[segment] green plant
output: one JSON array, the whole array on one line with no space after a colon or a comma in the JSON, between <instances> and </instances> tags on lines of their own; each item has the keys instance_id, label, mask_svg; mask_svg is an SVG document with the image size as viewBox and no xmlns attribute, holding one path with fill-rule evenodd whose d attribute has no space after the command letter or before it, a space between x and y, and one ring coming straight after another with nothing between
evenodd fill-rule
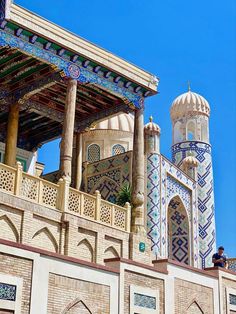
<instances>
[{"instance_id":1,"label":"green plant","mask_svg":"<svg viewBox=\"0 0 236 314\"><path fill-rule=\"evenodd\" d=\"M132 203L131 202L131 187L129 183L125 183L127 184L124 184L120 190L117 195L116 201L117 205L122 206L124 206L126 202Z\"/></svg>"}]
</instances>

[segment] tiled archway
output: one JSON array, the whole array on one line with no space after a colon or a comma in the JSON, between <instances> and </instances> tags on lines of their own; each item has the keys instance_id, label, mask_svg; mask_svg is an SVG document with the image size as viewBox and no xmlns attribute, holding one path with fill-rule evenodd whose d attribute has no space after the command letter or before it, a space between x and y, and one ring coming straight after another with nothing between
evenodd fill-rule
<instances>
[{"instance_id":1,"label":"tiled archway","mask_svg":"<svg viewBox=\"0 0 236 314\"><path fill-rule=\"evenodd\" d=\"M189 255L190 248L189 231L189 221L188 217L187 212L179 196L176 196L170 200L168 207L168 258L187 264L189 264L190 260Z\"/></svg>"}]
</instances>

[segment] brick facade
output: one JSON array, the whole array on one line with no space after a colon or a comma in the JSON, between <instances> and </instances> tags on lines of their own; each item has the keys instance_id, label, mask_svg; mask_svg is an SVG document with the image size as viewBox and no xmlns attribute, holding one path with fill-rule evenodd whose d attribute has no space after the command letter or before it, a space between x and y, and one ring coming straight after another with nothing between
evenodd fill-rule
<instances>
[{"instance_id":1,"label":"brick facade","mask_svg":"<svg viewBox=\"0 0 236 314\"><path fill-rule=\"evenodd\" d=\"M164 314L164 282L163 280L145 276L144 275L129 271L125 271L124 276L125 283L124 284L124 314L129 314L130 312L130 286L133 285L145 288L148 288L159 291L159 306L160 314Z\"/></svg>"},{"instance_id":2,"label":"brick facade","mask_svg":"<svg viewBox=\"0 0 236 314\"><path fill-rule=\"evenodd\" d=\"M0 280L1 278L1 273L4 274L22 278L23 280L22 296L21 309L21 314L30 314L31 287L33 265L31 260L30 260L15 256L0 253Z\"/></svg>"},{"instance_id":3,"label":"brick facade","mask_svg":"<svg viewBox=\"0 0 236 314\"><path fill-rule=\"evenodd\" d=\"M64 214L58 210L53 209L37 204L0 192L0 232L0 238L14 242L18 242L55 253L64 254L73 257L100 264L104 264L104 258L121 257L128 258L129 254L129 233L102 225L68 213ZM4 203L8 205L1 204Z\"/></svg>"},{"instance_id":4,"label":"brick facade","mask_svg":"<svg viewBox=\"0 0 236 314\"><path fill-rule=\"evenodd\" d=\"M185 313L190 314L196 314L201 313L214 314L213 297L213 290L206 286L196 284L192 282L186 281L179 279L175 279L175 314Z\"/></svg>"},{"instance_id":5,"label":"brick facade","mask_svg":"<svg viewBox=\"0 0 236 314\"><path fill-rule=\"evenodd\" d=\"M98 314L106 314L110 313L109 307L110 297L110 290L108 286L98 284L66 277L54 274L50 274L49 277L48 304L48 314L61 313L68 313L72 314L77 313L87 314L91 313Z\"/></svg>"},{"instance_id":6,"label":"brick facade","mask_svg":"<svg viewBox=\"0 0 236 314\"><path fill-rule=\"evenodd\" d=\"M227 312L227 302L228 304L227 295L227 288L230 288L235 289L235 296L236 294L236 277L235 280L232 280L228 278L222 278L222 285L223 301L223 307L224 313L225 313L229 314ZM235 314L235 311L230 311L229 310L230 314Z\"/></svg>"}]
</instances>

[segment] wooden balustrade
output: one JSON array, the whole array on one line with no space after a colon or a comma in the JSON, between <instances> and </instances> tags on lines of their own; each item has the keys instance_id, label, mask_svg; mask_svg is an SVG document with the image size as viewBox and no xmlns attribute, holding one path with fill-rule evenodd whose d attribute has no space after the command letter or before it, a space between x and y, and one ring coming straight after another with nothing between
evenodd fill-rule
<instances>
[{"instance_id":1,"label":"wooden balustrade","mask_svg":"<svg viewBox=\"0 0 236 314\"><path fill-rule=\"evenodd\" d=\"M83 217L87 219L94 220L106 225L109 225L114 228L130 232L130 223L131 211L130 204L126 203L125 208L101 199L101 195L99 191L95 191L95 195L91 195L72 188L70 186L70 182L66 177L59 180L58 185L35 176L23 172L21 164L18 161L16 168L11 167L4 164L0 163L0 190L42 205Z\"/></svg>"}]
</instances>

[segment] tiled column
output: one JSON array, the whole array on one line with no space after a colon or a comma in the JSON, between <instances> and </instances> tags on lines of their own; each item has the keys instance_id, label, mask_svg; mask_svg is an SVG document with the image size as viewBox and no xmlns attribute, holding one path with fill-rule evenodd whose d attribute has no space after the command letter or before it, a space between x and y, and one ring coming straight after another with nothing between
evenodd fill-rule
<instances>
[{"instance_id":1,"label":"tiled column","mask_svg":"<svg viewBox=\"0 0 236 314\"><path fill-rule=\"evenodd\" d=\"M10 165L8 166L14 167L16 163L17 140L18 134L19 114L19 104L17 103L10 107L8 118L7 133L6 141L5 156L5 164Z\"/></svg>"},{"instance_id":2,"label":"tiled column","mask_svg":"<svg viewBox=\"0 0 236 314\"><path fill-rule=\"evenodd\" d=\"M60 150L60 175L62 176L66 176L71 178L71 174L72 154L73 146L74 124L76 104L77 82L77 81L73 79L69 79L68 81L65 108L64 120L63 125L62 138Z\"/></svg>"}]
</instances>

